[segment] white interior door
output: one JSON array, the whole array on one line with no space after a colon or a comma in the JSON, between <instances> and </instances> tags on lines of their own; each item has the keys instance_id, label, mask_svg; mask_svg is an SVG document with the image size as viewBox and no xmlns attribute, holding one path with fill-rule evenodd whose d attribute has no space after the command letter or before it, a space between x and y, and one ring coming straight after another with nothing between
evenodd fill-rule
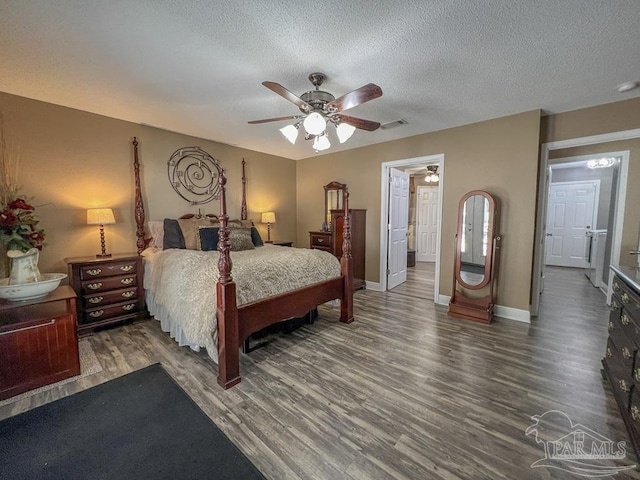
<instances>
[{"instance_id":1,"label":"white interior door","mask_svg":"<svg viewBox=\"0 0 640 480\"><path fill-rule=\"evenodd\" d=\"M549 191L546 231L546 265L582 268L586 267L585 255L587 238L586 231L592 229L597 213L597 199L598 182L578 182L554 183L550 184Z\"/></svg>"},{"instance_id":2,"label":"white interior door","mask_svg":"<svg viewBox=\"0 0 640 480\"><path fill-rule=\"evenodd\" d=\"M409 174L391 167L390 172L389 209L388 274L388 288L390 289L406 281L407 257L408 221L409 217L408 213L409 207Z\"/></svg>"},{"instance_id":3,"label":"white interior door","mask_svg":"<svg viewBox=\"0 0 640 480\"><path fill-rule=\"evenodd\" d=\"M419 186L417 194L417 222L416 245L417 249L416 256L416 261L429 262L435 262L437 245L438 231L439 193L439 187L435 186Z\"/></svg>"}]
</instances>

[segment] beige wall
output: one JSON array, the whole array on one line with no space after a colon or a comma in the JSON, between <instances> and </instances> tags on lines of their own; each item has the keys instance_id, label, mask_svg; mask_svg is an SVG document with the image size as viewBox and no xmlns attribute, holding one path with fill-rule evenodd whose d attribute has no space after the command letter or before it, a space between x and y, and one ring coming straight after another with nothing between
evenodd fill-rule
<instances>
[{"instance_id":1,"label":"beige wall","mask_svg":"<svg viewBox=\"0 0 640 480\"><path fill-rule=\"evenodd\" d=\"M623 231L621 245L620 265L629 266L637 266L637 257L629 254L629 250L636 250L638 246L638 240L640 232L640 212L637 208L640 204L640 191L637 187L640 183L640 138L631 140L610 142L593 145L551 151L549 156L553 159L611 152L629 151L629 165L623 222ZM640 129L640 120L635 127Z\"/></svg>"},{"instance_id":2,"label":"beige wall","mask_svg":"<svg viewBox=\"0 0 640 480\"><path fill-rule=\"evenodd\" d=\"M451 295L453 260L453 245L456 228L458 201L466 192L476 189L487 190L499 200L501 208L499 231L504 238L498 292L498 304L528 310L534 225L540 113L538 110L442 131L302 160L297 162L298 244L308 244L308 231L319 228L322 220L323 200L323 185L333 180L347 183L350 192L351 208L367 208L366 276L368 281L379 282L381 181L381 163L443 153L445 158L444 181L439 182L444 194L443 211L440 294Z\"/></svg>"},{"instance_id":3,"label":"beige wall","mask_svg":"<svg viewBox=\"0 0 640 480\"><path fill-rule=\"evenodd\" d=\"M140 146L141 169L147 220L158 220L197 210L177 195L169 184L167 176L167 160L178 147L198 145L219 161L228 175L228 212L233 217L240 217L241 189L241 163L243 156L247 162L248 216L258 223L261 211L274 210L277 214L277 224L272 227L272 238L295 240L296 208L296 166L294 161L226 145L11 95L0 92L0 110L3 114L9 153L19 152L19 182L23 187L22 192L33 199L34 205L41 205L36 211L46 232L46 246L41 254L40 267L43 272L66 272L65 257L96 254L100 250L98 228L86 225L86 209L93 207L112 207L118 224L105 226L107 250L111 252L135 252L135 224L133 209L133 175L131 138L137 136ZM201 207L203 212L219 213L219 203L214 201ZM256 223L262 234L266 239L266 226Z\"/></svg>"}]
</instances>

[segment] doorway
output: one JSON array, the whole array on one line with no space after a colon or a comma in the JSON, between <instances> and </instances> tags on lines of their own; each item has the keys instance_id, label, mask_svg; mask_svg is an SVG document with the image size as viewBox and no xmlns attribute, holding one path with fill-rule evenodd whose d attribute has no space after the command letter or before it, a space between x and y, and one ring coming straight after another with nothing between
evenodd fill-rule
<instances>
[{"instance_id":1,"label":"doorway","mask_svg":"<svg viewBox=\"0 0 640 480\"><path fill-rule=\"evenodd\" d=\"M546 235L547 195L549 190L550 176L549 160L551 151L593 145L611 142L640 138L640 129L605 134L547 143L542 145L538 187L538 206L537 210L531 290L531 316L537 316L540 302L540 296L544 288L544 274ZM610 263L619 263L620 255L627 182L629 159L629 150L620 152L611 152L620 156L618 181L616 187L611 233ZM606 298L610 298L610 287Z\"/></svg>"},{"instance_id":2,"label":"doorway","mask_svg":"<svg viewBox=\"0 0 640 480\"><path fill-rule=\"evenodd\" d=\"M390 288L389 277L390 272L389 263L391 242L389 237L390 227L392 220L393 211L390 207L390 196L391 192L390 175L392 169L401 169L405 171L424 166L437 166L440 179L440 186L437 193L436 223L437 231L435 235L434 244L431 248L435 248L435 258L431 269L429 284L429 289L434 292L433 298L436 303L446 303L447 298L440 298L439 292L441 228L442 214L442 188L444 177L444 154L433 155L381 163L381 218L380 241L380 290L385 291ZM408 268L408 273L407 277L409 282L418 277L424 277L423 272L416 276L412 268ZM413 225L414 238L417 231ZM409 231L413 227L409 225ZM405 258L408 252L404 252ZM407 242L408 247L411 242ZM415 242L413 248L415 249Z\"/></svg>"},{"instance_id":3,"label":"doorway","mask_svg":"<svg viewBox=\"0 0 640 480\"><path fill-rule=\"evenodd\" d=\"M549 188L547 216L546 251L545 265L550 266L585 268L586 264L586 257L587 233L596 228L597 217L600 180L586 182L575 181L561 182L551 182Z\"/></svg>"}]
</instances>

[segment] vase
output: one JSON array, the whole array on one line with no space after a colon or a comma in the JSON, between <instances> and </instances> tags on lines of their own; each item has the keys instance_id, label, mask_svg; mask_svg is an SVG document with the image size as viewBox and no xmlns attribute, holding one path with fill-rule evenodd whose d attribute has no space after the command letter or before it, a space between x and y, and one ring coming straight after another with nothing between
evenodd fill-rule
<instances>
[{"instance_id":1,"label":"vase","mask_svg":"<svg viewBox=\"0 0 640 480\"><path fill-rule=\"evenodd\" d=\"M8 250L7 255L11 260L11 267L9 281L9 285L18 285L28 283L33 283L41 281L42 279L38 266L39 254L39 250L35 248L32 248L26 252L23 252L19 250Z\"/></svg>"}]
</instances>

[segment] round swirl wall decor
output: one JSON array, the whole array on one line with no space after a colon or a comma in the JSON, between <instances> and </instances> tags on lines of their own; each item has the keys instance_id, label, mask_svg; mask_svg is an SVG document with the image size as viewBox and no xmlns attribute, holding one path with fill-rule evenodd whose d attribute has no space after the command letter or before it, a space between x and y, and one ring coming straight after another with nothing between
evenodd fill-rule
<instances>
[{"instance_id":1,"label":"round swirl wall decor","mask_svg":"<svg viewBox=\"0 0 640 480\"><path fill-rule=\"evenodd\" d=\"M168 178L176 193L192 205L204 204L220 197L220 187L218 181L222 169L218 161L199 147L184 147L175 151L171 156L168 162Z\"/></svg>"}]
</instances>

